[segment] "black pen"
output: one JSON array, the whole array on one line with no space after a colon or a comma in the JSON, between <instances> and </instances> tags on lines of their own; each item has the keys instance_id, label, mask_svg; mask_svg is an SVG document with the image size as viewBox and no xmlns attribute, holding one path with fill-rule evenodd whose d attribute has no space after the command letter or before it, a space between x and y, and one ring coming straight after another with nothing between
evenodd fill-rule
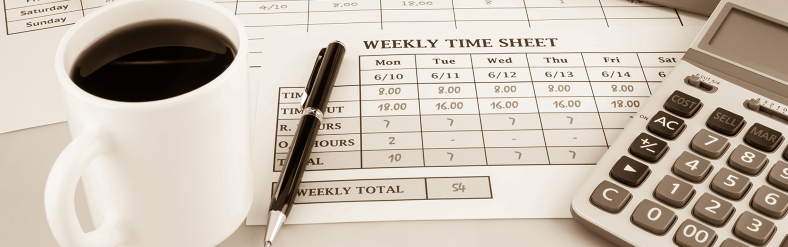
<instances>
[{"instance_id":1,"label":"black pen","mask_svg":"<svg viewBox=\"0 0 788 247\"><path fill-rule=\"evenodd\" d=\"M265 247L270 247L276 235L283 225L291 210L304 172L310 157L311 152L320 125L340 67L345 51L344 45L338 41L332 41L327 47L320 50L312 72L303 94L301 103L302 115L294 136L283 168L271 199L269 210L267 229L265 237Z\"/></svg>"}]
</instances>

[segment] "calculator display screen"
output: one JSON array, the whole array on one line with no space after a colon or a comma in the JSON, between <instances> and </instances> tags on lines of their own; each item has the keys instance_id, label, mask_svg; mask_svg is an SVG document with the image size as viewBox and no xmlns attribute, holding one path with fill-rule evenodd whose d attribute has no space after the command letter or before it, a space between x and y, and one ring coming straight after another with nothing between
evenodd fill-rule
<instances>
[{"instance_id":1,"label":"calculator display screen","mask_svg":"<svg viewBox=\"0 0 788 247\"><path fill-rule=\"evenodd\" d=\"M769 69L773 72L779 72L784 75L772 75L783 79L785 74L788 74L788 27L773 22L742 11L732 7L731 10L720 25L716 32L710 40L708 45L725 52L717 53L717 54L732 61L747 65L754 64L759 66L750 66L756 69L761 66Z\"/></svg>"}]
</instances>

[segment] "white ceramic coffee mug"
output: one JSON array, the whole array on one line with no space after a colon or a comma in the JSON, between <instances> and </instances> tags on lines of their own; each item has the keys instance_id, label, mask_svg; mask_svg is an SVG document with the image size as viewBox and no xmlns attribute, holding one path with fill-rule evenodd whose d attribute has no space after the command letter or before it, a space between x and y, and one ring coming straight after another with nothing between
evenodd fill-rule
<instances>
[{"instance_id":1,"label":"white ceramic coffee mug","mask_svg":"<svg viewBox=\"0 0 788 247\"><path fill-rule=\"evenodd\" d=\"M72 27L61 41L56 54L56 73L62 87L68 111L68 121L73 139L57 159L48 178L45 191L45 209L51 229L57 241L64 247L119 246L129 247L146 246L215 246L232 234L245 218L251 205L253 191L250 164L250 121L247 70L247 39L243 26L229 11L214 3L203 0L129 0L114 3L91 14ZM225 35L237 53L229 67L212 81L190 92L166 99L146 102L118 102L97 97L81 89L70 79L69 74L78 56L94 41L118 28L141 22L172 19L193 22ZM74 193L81 176L96 230L86 233L81 230L74 208Z\"/></svg>"}]
</instances>

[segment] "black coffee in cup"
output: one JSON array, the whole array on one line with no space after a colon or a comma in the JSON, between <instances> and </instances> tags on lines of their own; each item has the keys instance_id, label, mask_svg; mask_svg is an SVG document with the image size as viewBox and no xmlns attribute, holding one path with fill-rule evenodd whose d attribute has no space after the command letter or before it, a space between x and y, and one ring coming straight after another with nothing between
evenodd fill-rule
<instances>
[{"instance_id":1,"label":"black coffee in cup","mask_svg":"<svg viewBox=\"0 0 788 247\"><path fill-rule=\"evenodd\" d=\"M235 49L224 35L201 25L176 20L146 22L130 25L103 36L81 52L72 68L70 76L74 83L88 93L109 100L129 102L142 102L166 99L190 92L208 83L225 71L235 58Z\"/></svg>"}]
</instances>

